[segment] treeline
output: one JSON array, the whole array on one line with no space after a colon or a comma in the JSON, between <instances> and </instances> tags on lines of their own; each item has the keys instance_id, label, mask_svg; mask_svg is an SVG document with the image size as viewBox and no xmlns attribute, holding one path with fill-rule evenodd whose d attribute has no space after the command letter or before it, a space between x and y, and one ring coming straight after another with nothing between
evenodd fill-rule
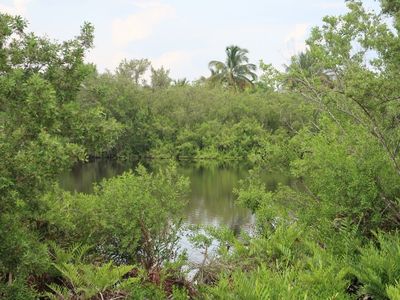
<instances>
[{"instance_id":1,"label":"treeline","mask_svg":"<svg viewBox=\"0 0 400 300\"><path fill-rule=\"evenodd\" d=\"M220 87L209 87L203 84L186 85L177 85L156 89L151 89L135 84L127 78L112 74L95 74L92 79L87 80L79 98L81 105L101 109L104 114L115 121L123 128L112 147L97 148L99 144L87 147L90 156L110 156L120 159L132 159L140 157L163 158L185 158L196 159L200 158L225 159L248 159L262 156L269 143L273 142L273 136L278 133L287 136L292 135L306 123L311 116L314 109L301 102L292 95L252 90L240 93Z\"/></svg>"},{"instance_id":2,"label":"treeline","mask_svg":"<svg viewBox=\"0 0 400 300\"><path fill-rule=\"evenodd\" d=\"M155 70L147 60L124 60L115 72L97 73L95 66L84 63L84 54L93 44L93 27L85 23L76 39L59 43L26 32L26 22L18 17L0 14L0 278L0 298L13 299L307 299L400 299L400 238L398 232L400 221L400 97L398 88L400 80L400 7L395 0L382 0L379 12L367 11L359 1L347 1L348 11L344 16L323 18L323 26L313 29L307 42L308 50L294 57L283 73L261 62L262 75L255 81L254 66L248 62L245 50L235 46L226 47L227 62L211 61L211 76L192 83L182 80L172 81L166 69ZM192 231L190 241L204 252L203 262L193 267L176 245L182 230L182 219L188 185L187 179L178 175L173 163L165 170L151 174L142 167L97 185L93 194L70 194L55 186L59 174L79 161L93 157L128 159L140 157L239 160L252 161L254 169L235 191L238 204L250 208L258 218L255 236L234 236L230 230L213 228ZM284 169L296 178L299 188L281 186L274 192L267 191L259 173L272 168ZM151 83L144 82L143 73L151 71ZM209 249L216 240L219 246L213 255ZM228 62L235 56L238 68ZM194 278L187 275L192 270L196 271Z\"/></svg>"},{"instance_id":3,"label":"treeline","mask_svg":"<svg viewBox=\"0 0 400 300\"><path fill-rule=\"evenodd\" d=\"M274 77L270 78L272 67L261 62L261 67L264 71L259 80L241 83L241 78L237 78L240 88L236 86L236 82L231 83L215 70L209 78L202 78L190 84L186 79L172 80L164 69L155 70L147 59L122 61L114 72L98 73L94 67L82 85L75 104L81 108L83 116L87 121L84 125L74 124L74 141L85 146L89 157L110 157L123 160L143 158L158 158L238 160L256 159L264 155L265 150L274 139L276 135L291 136L317 115L315 108L308 104L299 100L299 96L285 92L276 93L279 72L273 73ZM151 83L146 82L145 75L151 69ZM101 117L108 121L100 124ZM228 56L227 59L238 60Z\"/></svg>"}]
</instances>

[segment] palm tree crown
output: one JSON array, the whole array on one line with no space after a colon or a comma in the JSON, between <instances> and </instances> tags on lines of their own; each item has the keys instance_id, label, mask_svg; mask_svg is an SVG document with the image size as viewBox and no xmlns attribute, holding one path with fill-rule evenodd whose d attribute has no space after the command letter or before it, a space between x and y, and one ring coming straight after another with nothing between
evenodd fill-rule
<instances>
[{"instance_id":1,"label":"palm tree crown","mask_svg":"<svg viewBox=\"0 0 400 300\"><path fill-rule=\"evenodd\" d=\"M247 55L249 50L233 45L226 47L226 55L227 55L225 63L218 61L211 61L209 64L209 68L211 72L211 79L217 81L221 82L237 89L243 89L247 86L252 86L254 81L258 78L255 72L257 68L255 64L250 64Z\"/></svg>"}]
</instances>

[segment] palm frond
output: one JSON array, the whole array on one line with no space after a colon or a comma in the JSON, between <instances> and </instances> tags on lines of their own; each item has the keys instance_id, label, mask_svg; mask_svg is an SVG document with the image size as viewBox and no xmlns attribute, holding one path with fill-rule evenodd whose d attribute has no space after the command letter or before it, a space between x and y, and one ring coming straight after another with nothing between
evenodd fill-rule
<instances>
[{"instance_id":1,"label":"palm frond","mask_svg":"<svg viewBox=\"0 0 400 300\"><path fill-rule=\"evenodd\" d=\"M257 80L257 75L255 72L257 68L255 64L248 63L249 60L247 55L249 50L242 48L235 45L230 46L226 47L226 58L225 63L218 61L213 60L209 64L209 68L211 72L211 80L217 82L224 83L236 89L244 89L245 87L253 85L253 81Z\"/></svg>"}]
</instances>

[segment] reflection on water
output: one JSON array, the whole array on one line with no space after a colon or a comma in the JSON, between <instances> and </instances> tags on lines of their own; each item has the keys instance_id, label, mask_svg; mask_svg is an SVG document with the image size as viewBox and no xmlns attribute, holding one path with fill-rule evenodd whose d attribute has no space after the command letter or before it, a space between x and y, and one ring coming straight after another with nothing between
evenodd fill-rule
<instances>
[{"instance_id":1,"label":"reflection on water","mask_svg":"<svg viewBox=\"0 0 400 300\"><path fill-rule=\"evenodd\" d=\"M188 223L194 224L215 225L221 225L228 226L237 233L244 224L253 224L253 219L248 209L235 205L233 193L233 189L237 186L239 180L245 178L248 172L247 168L239 166L222 167L214 166L199 166L195 169L193 166L182 169L182 173L191 179L191 194L188 205L186 208L186 216Z\"/></svg>"},{"instance_id":2,"label":"reflection on water","mask_svg":"<svg viewBox=\"0 0 400 300\"><path fill-rule=\"evenodd\" d=\"M190 163L186 162L179 165L178 169L180 173L188 177L191 183L191 192L185 212L186 220L187 224L225 226L230 227L237 235L241 228L254 225L254 218L249 210L235 205L233 191L240 179L244 179L248 174L249 168L244 164L231 164L224 166L209 164ZM115 161L107 160L98 160L98 161L77 165L70 172L63 175L60 180L60 185L67 190L80 192L91 193L93 190L93 183L98 182L105 178L113 177L123 173L124 171L135 168L137 164L122 164ZM276 174L265 174L265 182L268 189L274 190L278 183L289 184L289 178ZM152 170L156 170L160 167L162 168L165 162L144 162L146 167Z\"/></svg>"},{"instance_id":3,"label":"reflection on water","mask_svg":"<svg viewBox=\"0 0 400 300\"><path fill-rule=\"evenodd\" d=\"M125 167L125 166L115 161L109 160L96 160L98 161L91 162L84 164L78 164L73 167L71 171L66 173L61 176L60 181L60 186L69 191L73 191L87 193L93 193L93 183L97 183L106 178L111 178L121 174L130 168L129 166Z\"/></svg>"}]
</instances>

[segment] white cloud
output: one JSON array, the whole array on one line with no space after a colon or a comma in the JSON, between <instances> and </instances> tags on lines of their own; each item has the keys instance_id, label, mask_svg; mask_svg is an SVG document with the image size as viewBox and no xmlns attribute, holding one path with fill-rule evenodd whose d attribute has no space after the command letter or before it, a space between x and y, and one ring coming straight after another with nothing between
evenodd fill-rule
<instances>
[{"instance_id":1,"label":"white cloud","mask_svg":"<svg viewBox=\"0 0 400 300\"><path fill-rule=\"evenodd\" d=\"M153 67L158 68L162 66L167 69L171 70L170 76L173 78L179 78L186 77L190 79L197 76L193 76L193 71L196 67L196 63L200 60L204 54L205 49L196 49L191 51L183 50L176 50L164 53L160 56L151 58L151 60Z\"/></svg>"},{"instance_id":2,"label":"white cloud","mask_svg":"<svg viewBox=\"0 0 400 300\"><path fill-rule=\"evenodd\" d=\"M132 56L128 52L111 47L107 47L107 45L102 45L104 46L96 47L89 52L86 57L88 62L91 62L96 64L98 68L101 72L105 71L106 69L110 71L114 71L115 69L123 59L128 58L128 59Z\"/></svg>"},{"instance_id":3,"label":"white cloud","mask_svg":"<svg viewBox=\"0 0 400 300\"><path fill-rule=\"evenodd\" d=\"M177 50L179 51L174 51L168 52L163 54L157 58L152 59L152 63L154 67L159 68L163 66L168 69L174 69L174 68L182 66L184 64L186 64L191 61L194 55L194 53L193 52L183 51Z\"/></svg>"},{"instance_id":4,"label":"white cloud","mask_svg":"<svg viewBox=\"0 0 400 300\"><path fill-rule=\"evenodd\" d=\"M306 50L306 45L305 40L310 27L308 23L299 23L301 24L296 24L292 31L291 30L287 36L286 36L284 41L285 45L285 48L284 53L285 59L289 59L292 56Z\"/></svg>"},{"instance_id":5,"label":"white cloud","mask_svg":"<svg viewBox=\"0 0 400 300\"><path fill-rule=\"evenodd\" d=\"M9 14L14 15L18 15L25 16L27 13L27 8L30 1L31 3L31 0L13 0L11 5L0 4L0 12L8 13Z\"/></svg>"},{"instance_id":6,"label":"white cloud","mask_svg":"<svg viewBox=\"0 0 400 300\"><path fill-rule=\"evenodd\" d=\"M123 19L119 18L114 20L112 26L112 40L115 45L122 46L134 41L143 39L151 35L155 27L163 21L175 17L175 7L154 1L135 1L135 6L142 10L137 13L134 13Z\"/></svg>"}]
</instances>

